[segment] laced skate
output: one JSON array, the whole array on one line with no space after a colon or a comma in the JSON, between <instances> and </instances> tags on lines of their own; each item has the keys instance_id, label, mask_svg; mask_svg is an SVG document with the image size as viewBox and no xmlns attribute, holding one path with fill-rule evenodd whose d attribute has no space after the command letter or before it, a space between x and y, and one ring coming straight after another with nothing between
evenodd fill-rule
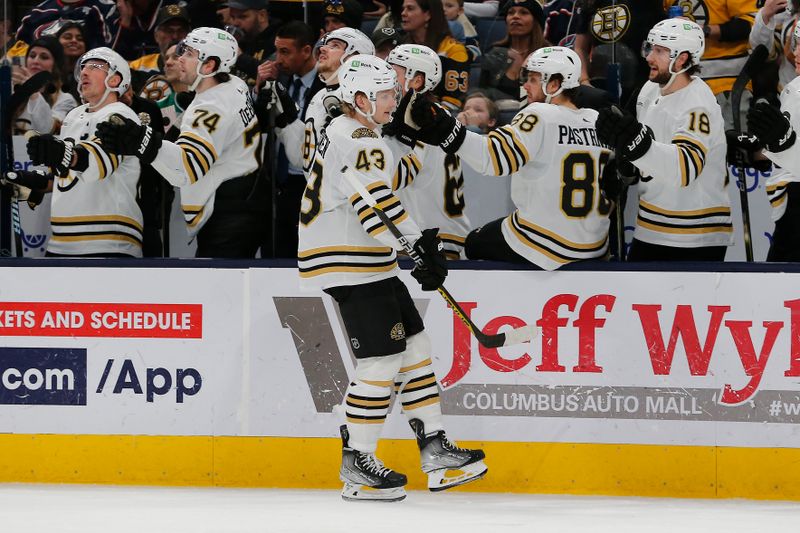
<instances>
[{"instance_id":1,"label":"laced skate","mask_svg":"<svg viewBox=\"0 0 800 533\"><path fill-rule=\"evenodd\" d=\"M360 452L349 447L349 432L344 424L340 429L343 447L342 452L342 462L340 472L340 478L344 483L342 498L348 501L385 501L389 502L402 500L407 496L404 487L407 482L406 476L387 467L371 453Z\"/></svg>"},{"instance_id":2,"label":"laced skate","mask_svg":"<svg viewBox=\"0 0 800 533\"><path fill-rule=\"evenodd\" d=\"M472 450L461 448L450 442L442 429L430 435L426 435L423 422L417 419L413 419L409 422L415 433L420 452L422 470L428 475L428 487L430 491L441 491L479 479L485 475L488 469L483 460L486 456L482 450Z\"/></svg>"}]
</instances>

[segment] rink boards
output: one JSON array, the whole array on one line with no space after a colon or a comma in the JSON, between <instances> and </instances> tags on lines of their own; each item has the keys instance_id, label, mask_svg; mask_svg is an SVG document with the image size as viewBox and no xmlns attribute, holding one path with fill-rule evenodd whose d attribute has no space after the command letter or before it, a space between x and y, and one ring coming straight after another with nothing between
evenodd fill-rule
<instances>
[{"instance_id":1,"label":"rink boards","mask_svg":"<svg viewBox=\"0 0 800 533\"><path fill-rule=\"evenodd\" d=\"M542 333L531 344L494 349L481 348L437 294L421 292L406 270L402 273L426 321L450 437L486 449L490 473L485 480L464 489L481 491L800 499L800 272L758 271L728 264L725 272L672 272L623 270L610 264L608 271L452 270L446 285L479 326L489 333L535 323ZM0 269L0 481L329 488L338 486L340 405L353 368L350 344L332 300L323 294L299 292L295 267L263 268L266 263L164 262L153 268L101 268L108 263L28 262L22 267ZM393 405L379 453L388 464L408 474L413 488L424 487L415 446L403 414Z\"/></svg>"}]
</instances>

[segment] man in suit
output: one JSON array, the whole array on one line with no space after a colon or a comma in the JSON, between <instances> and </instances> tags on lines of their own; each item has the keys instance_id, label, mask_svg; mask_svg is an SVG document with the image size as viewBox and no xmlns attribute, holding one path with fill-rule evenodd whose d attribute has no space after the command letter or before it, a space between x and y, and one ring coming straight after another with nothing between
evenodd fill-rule
<instances>
[{"instance_id":1,"label":"man in suit","mask_svg":"<svg viewBox=\"0 0 800 533\"><path fill-rule=\"evenodd\" d=\"M259 87L265 81L278 80L288 88L288 94L297 105L299 119L304 120L307 107L312 98L324 85L317 75L316 62L313 51L316 38L311 27L301 21L292 21L278 29L275 40L276 56L275 61L265 61L259 68ZM290 166L283 147L279 144L276 176L275 221L276 226L274 248L276 257L295 258L297 254L298 220L301 200L306 184L302 168ZM262 257L270 255L262 246Z\"/></svg>"}]
</instances>

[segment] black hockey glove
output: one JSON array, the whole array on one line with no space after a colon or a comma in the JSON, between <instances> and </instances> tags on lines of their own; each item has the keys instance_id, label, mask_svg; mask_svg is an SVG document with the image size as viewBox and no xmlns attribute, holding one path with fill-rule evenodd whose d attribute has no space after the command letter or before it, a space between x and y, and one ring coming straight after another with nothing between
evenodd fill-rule
<instances>
[{"instance_id":1,"label":"black hockey glove","mask_svg":"<svg viewBox=\"0 0 800 533\"><path fill-rule=\"evenodd\" d=\"M31 160L34 165L45 165L51 167L57 175L61 176L66 175L70 167L74 151L74 141L71 139L62 140L50 134L43 134L30 137L27 143L27 151Z\"/></svg>"},{"instance_id":2,"label":"black hockey glove","mask_svg":"<svg viewBox=\"0 0 800 533\"><path fill-rule=\"evenodd\" d=\"M255 104L255 109L260 123L266 128L268 121L268 115L271 111L275 113L275 126L279 128L284 128L298 118L299 112L296 104L289 95L286 89L280 82L275 81L273 82L267 82L263 88L259 91Z\"/></svg>"},{"instance_id":3,"label":"black hockey glove","mask_svg":"<svg viewBox=\"0 0 800 533\"><path fill-rule=\"evenodd\" d=\"M601 189L607 199L616 201L620 194L624 194L628 187L638 180L638 170L629 162L616 159L612 159L603 169L599 184Z\"/></svg>"},{"instance_id":4,"label":"black hockey glove","mask_svg":"<svg viewBox=\"0 0 800 533\"><path fill-rule=\"evenodd\" d=\"M152 127L140 125L131 119L118 114L110 115L108 120L97 125L96 134L107 151L116 154L137 156L142 164L150 164L155 158L162 143L163 134L155 131Z\"/></svg>"},{"instance_id":5,"label":"black hockey glove","mask_svg":"<svg viewBox=\"0 0 800 533\"><path fill-rule=\"evenodd\" d=\"M601 142L610 146L616 150L618 156L630 161L634 161L646 154L652 144L653 136L649 128L639 122L633 114L622 111L615 106L599 110L596 124L597 136Z\"/></svg>"},{"instance_id":6,"label":"black hockey glove","mask_svg":"<svg viewBox=\"0 0 800 533\"><path fill-rule=\"evenodd\" d=\"M792 146L797 138L789 121L788 117L777 108L766 102L758 102L748 110L747 119L748 131L757 137L770 152L781 152Z\"/></svg>"},{"instance_id":7,"label":"black hockey glove","mask_svg":"<svg viewBox=\"0 0 800 533\"><path fill-rule=\"evenodd\" d=\"M466 136L466 129L460 122L441 106L422 98L417 98L411 105L411 118L413 122L419 129L419 140L427 144L440 146L447 154L454 154L462 145Z\"/></svg>"},{"instance_id":8,"label":"black hockey glove","mask_svg":"<svg viewBox=\"0 0 800 533\"><path fill-rule=\"evenodd\" d=\"M407 146L411 147L415 146L419 136L419 131L410 116L411 109L410 108L415 100L422 97L412 90L409 90L401 100L393 115L391 122L383 126L382 131L383 136L393 137Z\"/></svg>"},{"instance_id":9,"label":"black hockey glove","mask_svg":"<svg viewBox=\"0 0 800 533\"><path fill-rule=\"evenodd\" d=\"M742 132L738 132L732 129L726 131L727 151L727 159L728 163L738 168L755 168L762 172L767 171L771 168L771 162L767 159L758 159L754 156L763 148L758 138L754 135Z\"/></svg>"},{"instance_id":10,"label":"black hockey glove","mask_svg":"<svg viewBox=\"0 0 800 533\"><path fill-rule=\"evenodd\" d=\"M447 265L447 261L442 242L438 236L438 228L434 228L424 230L421 237L413 245L414 250L419 256L424 263L424 267L417 266L412 270L411 274L420 284L423 291L432 291L437 289L443 284L448 272Z\"/></svg>"},{"instance_id":11,"label":"black hockey glove","mask_svg":"<svg viewBox=\"0 0 800 533\"><path fill-rule=\"evenodd\" d=\"M12 184L17 185L31 189L47 189L50 181L54 178L52 175L41 170L31 171L17 170L19 171L10 171L5 173L2 178L3 184Z\"/></svg>"}]
</instances>

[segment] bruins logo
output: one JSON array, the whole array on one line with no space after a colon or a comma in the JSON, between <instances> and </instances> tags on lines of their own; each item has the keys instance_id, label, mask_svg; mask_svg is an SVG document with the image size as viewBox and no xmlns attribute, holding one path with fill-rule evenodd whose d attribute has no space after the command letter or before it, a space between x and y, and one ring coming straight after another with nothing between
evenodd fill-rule
<instances>
[{"instance_id":1,"label":"bruins logo","mask_svg":"<svg viewBox=\"0 0 800 533\"><path fill-rule=\"evenodd\" d=\"M357 129L353 131L352 136L353 139L368 138L378 138L378 135L372 130L368 128L363 127Z\"/></svg>"},{"instance_id":2,"label":"bruins logo","mask_svg":"<svg viewBox=\"0 0 800 533\"><path fill-rule=\"evenodd\" d=\"M671 5L682 7L683 12L683 16L695 22L701 26L707 25L709 16L708 9L704 1L702 0L678 0Z\"/></svg>"},{"instance_id":3,"label":"bruins logo","mask_svg":"<svg viewBox=\"0 0 800 533\"><path fill-rule=\"evenodd\" d=\"M406 338L403 322L399 322L393 326L390 332L390 338L393 340L398 341Z\"/></svg>"},{"instance_id":4,"label":"bruins logo","mask_svg":"<svg viewBox=\"0 0 800 533\"><path fill-rule=\"evenodd\" d=\"M631 18L628 6L623 3L618 5L605 7L598 9L592 19L591 30L596 39L604 43L611 43L619 41L629 28L631 24Z\"/></svg>"},{"instance_id":5,"label":"bruins logo","mask_svg":"<svg viewBox=\"0 0 800 533\"><path fill-rule=\"evenodd\" d=\"M153 101L159 101L166 97L172 90L171 85L163 78L159 76L159 77L151 79L143 89L142 93L146 99Z\"/></svg>"}]
</instances>

